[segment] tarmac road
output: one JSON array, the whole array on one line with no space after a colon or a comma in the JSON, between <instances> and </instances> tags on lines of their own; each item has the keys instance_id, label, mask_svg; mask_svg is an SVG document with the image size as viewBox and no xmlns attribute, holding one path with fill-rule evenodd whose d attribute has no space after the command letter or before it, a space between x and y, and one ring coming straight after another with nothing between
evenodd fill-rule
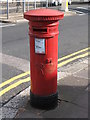
<instances>
[{"instance_id":1,"label":"tarmac road","mask_svg":"<svg viewBox=\"0 0 90 120\"><path fill-rule=\"evenodd\" d=\"M3 24L2 31L2 50L3 56L2 73L2 82L6 81L11 78L24 72L29 70L29 43L28 28L28 24L26 21L25 23L9 24ZM59 36L58 53L58 57L60 58L62 57L70 54L88 47L88 16L86 13L81 16L82 15L78 14L74 16L65 17L61 22L60 20L59 28L59 32L60 32ZM4 104L11 98L24 89L31 84L30 83L29 81L17 87L16 87L5 94L2 98L3 98L3 102ZM14 83L10 83L5 86L3 86L3 89L9 85L9 86L13 84ZM28 73L27 76L21 77L24 79L28 77L29 75ZM76 8L78 7L77 5ZM20 81L20 78L19 79ZM1 104L2 106L2 103Z\"/></svg>"},{"instance_id":2,"label":"tarmac road","mask_svg":"<svg viewBox=\"0 0 90 120\"><path fill-rule=\"evenodd\" d=\"M60 34L59 35L59 57L62 56L64 56L76 51L77 51L88 46L88 16L86 15L82 15L84 16L77 16L65 17L61 22L60 20L59 30ZM28 23L25 23L21 24L17 24L13 26L7 26L9 27L2 28L2 52L5 54L21 58L28 60L29 60L29 44L28 27Z\"/></svg>"}]
</instances>

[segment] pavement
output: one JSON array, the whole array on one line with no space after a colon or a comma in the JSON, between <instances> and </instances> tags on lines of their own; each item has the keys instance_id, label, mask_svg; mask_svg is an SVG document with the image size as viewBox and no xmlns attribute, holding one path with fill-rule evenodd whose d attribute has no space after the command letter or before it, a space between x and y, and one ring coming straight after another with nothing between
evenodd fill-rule
<instances>
[{"instance_id":1,"label":"pavement","mask_svg":"<svg viewBox=\"0 0 90 120\"><path fill-rule=\"evenodd\" d=\"M67 12L64 11L64 16L73 16L77 14L79 15L90 14L89 9L88 3L84 3L82 4L78 2L74 3L71 5L67 7L69 7L69 11ZM16 13L11 13L13 12L9 13L9 17L7 20L7 14L4 14L0 15L0 22L11 23L25 22L27 21L24 19L23 18L23 13L22 12L20 13L21 12ZM56 6L52 7L52 6L48 8L50 9L54 9L62 11L61 10L61 6ZM15 10L13 11L15 12Z\"/></svg>"},{"instance_id":2,"label":"pavement","mask_svg":"<svg viewBox=\"0 0 90 120\"><path fill-rule=\"evenodd\" d=\"M6 14L2 15L0 15L0 22L7 23L15 23L22 22L26 22L28 21L23 18L23 14L21 13L10 13L9 16L8 20L6 16L8 16Z\"/></svg>"},{"instance_id":3,"label":"pavement","mask_svg":"<svg viewBox=\"0 0 90 120\"><path fill-rule=\"evenodd\" d=\"M90 91L89 91L90 86L89 81L90 77L87 75L89 75L88 70L89 72L90 67L88 62L90 58L84 57L86 58L79 59L79 60L65 66L59 68L58 71L58 78L57 82L58 86L58 95L59 93L58 100L58 105L56 108L48 110L42 109L33 108L30 104L30 86L21 92L16 96L5 104L4 106L0 108L0 113L1 113L0 117L3 118L88 118L88 109L89 105L88 100L89 102L89 98L88 96Z\"/></svg>"},{"instance_id":4,"label":"pavement","mask_svg":"<svg viewBox=\"0 0 90 120\"><path fill-rule=\"evenodd\" d=\"M8 20L6 16L8 15L1 15L0 18L0 22L7 23L16 23L23 22L27 22L27 20L23 18L23 14L21 13L10 13L9 16ZM76 12L72 11L67 11L69 12L64 12L64 16L69 16L76 15Z\"/></svg>"}]
</instances>

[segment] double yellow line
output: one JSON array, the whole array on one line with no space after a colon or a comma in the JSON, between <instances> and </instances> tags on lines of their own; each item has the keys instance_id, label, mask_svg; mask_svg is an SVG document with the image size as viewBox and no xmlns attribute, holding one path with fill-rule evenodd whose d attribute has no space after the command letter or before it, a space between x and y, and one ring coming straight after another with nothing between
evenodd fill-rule
<instances>
[{"instance_id":1,"label":"double yellow line","mask_svg":"<svg viewBox=\"0 0 90 120\"><path fill-rule=\"evenodd\" d=\"M24 78L26 79L21 79L19 78L21 78L27 75L30 75L30 71L23 73L12 78L0 84L0 88L4 87L4 86L9 84L14 81L18 79L20 79L20 80L17 82L10 85L4 89L0 91L0 96L4 95L6 93L12 89L18 86L23 83L28 82L30 81L30 77ZM86 56L90 55L90 51L89 53L90 47L89 47L87 48L86 48L82 50L76 52L66 56L58 59L58 62L61 62L59 63L58 64L58 68L63 66L77 59L86 57ZM84 52L85 52L84 54L80 54ZM79 54L81 55L78 55Z\"/></svg>"},{"instance_id":2,"label":"double yellow line","mask_svg":"<svg viewBox=\"0 0 90 120\"><path fill-rule=\"evenodd\" d=\"M71 54L64 57L58 59L58 62L60 62L58 65L58 68L67 64L77 59L85 57L89 55L90 55L90 51L89 53L90 47L89 47L87 48L86 48ZM84 52L87 51L85 54L82 54L77 56L74 55L76 55ZM71 56L76 56L74 57L72 58L69 57L73 57ZM60 61L63 61L64 59L65 61L63 62ZM67 59L69 60L67 60L65 60L66 58ZM70 58L71 59L69 59L68 58Z\"/></svg>"}]
</instances>

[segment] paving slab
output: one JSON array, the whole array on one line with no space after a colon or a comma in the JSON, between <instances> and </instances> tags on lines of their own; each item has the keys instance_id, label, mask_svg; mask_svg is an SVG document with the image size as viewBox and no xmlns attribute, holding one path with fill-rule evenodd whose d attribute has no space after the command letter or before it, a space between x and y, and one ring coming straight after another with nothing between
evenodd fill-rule
<instances>
[{"instance_id":1,"label":"paving slab","mask_svg":"<svg viewBox=\"0 0 90 120\"><path fill-rule=\"evenodd\" d=\"M25 106L23 108L21 105L21 109L19 105L19 109L15 117L16 118L43 118L39 115L44 112L45 112L45 110L32 107L30 104L30 98L25 105L24 103ZM9 102L9 104L10 104L10 103ZM19 104L20 104L20 103L19 102ZM23 113L24 113L24 114L23 115Z\"/></svg>"},{"instance_id":2,"label":"paving slab","mask_svg":"<svg viewBox=\"0 0 90 120\"><path fill-rule=\"evenodd\" d=\"M58 87L59 98L58 105L55 109L47 110L42 110L34 108L29 104L29 100L25 108L25 111L20 113L20 112L17 114L16 118L88 118L88 93L85 89L88 83L88 80L86 79L80 79L82 78L75 77L72 75L67 77L66 77L62 79L61 80L60 82L59 80Z\"/></svg>"},{"instance_id":3,"label":"paving slab","mask_svg":"<svg viewBox=\"0 0 90 120\"><path fill-rule=\"evenodd\" d=\"M74 76L81 78L90 79L88 75L88 67L74 74ZM89 69L90 69L90 68L89 67Z\"/></svg>"},{"instance_id":4,"label":"paving slab","mask_svg":"<svg viewBox=\"0 0 90 120\"><path fill-rule=\"evenodd\" d=\"M19 109L18 112L15 118L42 118L42 116L40 114L46 111L45 110L39 109L38 108L35 108L30 105L30 101L27 102L26 107L24 108L24 111L21 111L22 108ZM21 111L21 112L20 112ZM24 113L24 114L23 114Z\"/></svg>"},{"instance_id":5,"label":"paving slab","mask_svg":"<svg viewBox=\"0 0 90 120\"><path fill-rule=\"evenodd\" d=\"M75 101L72 102L83 108L87 110L88 112L88 108L89 102L88 104L89 101L88 96L89 98L88 94L88 91L85 91L77 97Z\"/></svg>"},{"instance_id":6,"label":"paving slab","mask_svg":"<svg viewBox=\"0 0 90 120\"><path fill-rule=\"evenodd\" d=\"M41 113L41 116L44 118L88 118L88 111L86 109L82 109L82 108L70 103L62 102L61 102L57 108L52 110L47 111L43 113Z\"/></svg>"},{"instance_id":7,"label":"paving slab","mask_svg":"<svg viewBox=\"0 0 90 120\"><path fill-rule=\"evenodd\" d=\"M66 100L71 101L75 100L78 96L84 92L86 87L88 86L88 80L83 78L75 77L72 75L70 76L69 76L59 80L58 83L58 88L59 98L62 99Z\"/></svg>"},{"instance_id":8,"label":"paving slab","mask_svg":"<svg viewBox=\"0 0 90 120\"><path fill-rule=\"evenodd\" d=\"M24 114L20 114L19 116L19 114L15 117L18 118L42 118L42 117L38 115L27 110L26 111L25 109ZM19 113L20 113L20 112L19 111Z\"/></svg>"},{"instance_id":9,"label":"paving slab","mask_svg":"<svg viewBox=\"0 0 90 120\"><path fill-rule=\"evenodd\" d=\"M41 110L32 108L29 104L28 108L26 107L24 111L20 113L19 111L19 114L17 114L16 118L87 118L88 116L88 111L85 109L77 105L72 104L72 103L61 101L62 102L58 103L58 105L55 109L47 110L43 110L45 111Z\"/></svg>"}]
</instances>

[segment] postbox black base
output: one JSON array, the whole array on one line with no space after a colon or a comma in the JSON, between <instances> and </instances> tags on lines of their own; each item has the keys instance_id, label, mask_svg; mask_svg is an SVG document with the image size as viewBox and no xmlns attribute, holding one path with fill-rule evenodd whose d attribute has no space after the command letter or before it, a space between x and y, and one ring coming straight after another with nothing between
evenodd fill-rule
<instances>
[{"instance_id":1,"label":"postbox black base","mask_svg":"<svg viewBox=\"0 0 90 120\"><path fill-rule=\"evenodd\" d=\"M58 104L58 92L57 92L54 94L47 96L42 96L34 95L30 90L30 104L34 107L44 109L50 109L55 108Z\"/></svg>"}]
</instances>

